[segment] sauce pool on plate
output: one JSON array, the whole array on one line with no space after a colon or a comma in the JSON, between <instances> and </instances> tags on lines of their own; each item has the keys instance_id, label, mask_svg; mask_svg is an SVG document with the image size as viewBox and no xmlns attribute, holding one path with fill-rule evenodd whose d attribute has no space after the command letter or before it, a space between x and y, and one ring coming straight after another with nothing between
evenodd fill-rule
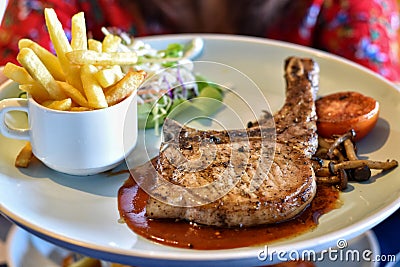
<instances>
[{"instance_id":1,"label":"sauce pool on plate","mask_svg":"<svg viewBox=\"0 0 400 267\"><path fill-rule=\"evenodd\" d=\"M339 203L339 192L336 188L329 186L318 185L317 190L317 194L311 203L301 214L290 220L275 224L252 227L223 228L219 227L202 225L182 220L168 219L151 219L146 216L146 203L149 197L136 183L131 175L119 190L118 195L118 207L120 215L123 220L132 231L141 236L152 241L165 245L182 248L187 248L203 250L227 249L267 244L280 239L293 237L311 230L315 228L318 224L318 220L320 216L338 207Z\"/></svg>"}]
</instances>

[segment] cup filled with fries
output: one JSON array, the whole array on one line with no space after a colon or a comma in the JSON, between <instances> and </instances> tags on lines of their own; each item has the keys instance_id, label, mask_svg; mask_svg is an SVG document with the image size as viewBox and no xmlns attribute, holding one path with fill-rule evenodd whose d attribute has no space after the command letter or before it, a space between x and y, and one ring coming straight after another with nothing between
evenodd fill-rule
<instances>
[{"instance_id":1,"label":"cup filled with fries","mask_svg":"<svg viewBox=\"0 0 400 267\"><path fill-rule=\"evenodd\" d=\"M0 103L0 132L7 137L29 141L23 154L29 156L29 152L50 168L65 173L75 175L90 175L111 169L123 161L125 154L130 152L136 145L137 131L137 110L136 91L145 79L145 72L131 70L123 73L121 66L135 65L138 56L133 52L122 52L118 50L121 39L113 34L106 35L102 41L87 38L84 14L81 12L74 15L71 20L71 41L69 41L54 10L47 7L44 13L48 31L56 53L52 53L30 39L20 39L17 59L20 64L7 63L3 70L4 75L18 83L20 89L26 93L26 98L3 99ZM5 115L14 110L24 111L28 114L29 129L16 129L7 124ZM124 137L124 132L129 134L129 138Z\"/></svg>"}]
</instances>

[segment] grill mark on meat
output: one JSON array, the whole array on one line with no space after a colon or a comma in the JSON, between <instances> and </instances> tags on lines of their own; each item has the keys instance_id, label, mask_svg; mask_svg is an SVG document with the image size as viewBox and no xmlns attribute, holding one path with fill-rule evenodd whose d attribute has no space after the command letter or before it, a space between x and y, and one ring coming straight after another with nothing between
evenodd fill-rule
<instances>
[{"instance_id":1,"label":"grill mark on meat","mask_svg":"<svg viewBox=\"0 0 400 267\"><path fill-rule=\"evenodd\" d=\"M184 219L203 224L227 227L240 226L248 226L280 222L292 218L301 212L311 201L315 195L316 187L315 178L310 159L317 147L316 116L314 100L318 89L318 66L313 60L291 57L285 61L286 98L283 107L271 118L271 114L264 114L258 122L246 129L223 131L202 131L183 126L171 120L166 120L164 126L164 140L161 146L160 153L154 165L159 175L156 179L161 179L177 185L190 191L194 188L213 184L214 193L221 189L216 181L221 181L230 187L227 194L205 205L185 207L168 204L164 200L174 194L168 186L160 186L154 190L146 206L146 215L151 218L173 218ZM194 195L199 202L211 199L208 193L213 190ZM276 126L276 134L271 129ZM276 143L270 141L276 138Z\"/></svg>"}]
</instances>

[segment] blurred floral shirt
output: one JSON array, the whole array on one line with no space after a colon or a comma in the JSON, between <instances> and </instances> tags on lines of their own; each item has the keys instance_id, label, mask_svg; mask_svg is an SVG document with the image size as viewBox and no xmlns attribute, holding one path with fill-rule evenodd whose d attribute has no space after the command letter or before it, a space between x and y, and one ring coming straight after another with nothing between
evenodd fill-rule
<instances>
[{"instance_id":1,"label":"blurred floral shirt","mask_svg":"<svg viewBox=\"0 0 400 267\"><path fill-rule=\"evenodd\" d=\"M312 47L333 53L363 65L392 81L400 82L400 71L398 53L398 28L399 22L397 0L298 0L288 2L282 14L265 28L262 35L267 38L275 39ZM50 0L46 1L36 0L9 0L8 6L0 28L0 65L10 62L16 62L16 56L18 52L18 41L22 38L30 38L53 52L44 21L43 9L47 7L54 8L68 35L70 31L70 20L72 15L80 11L84 11L88 30L94 38L101 40L103 36L100 30L102 26L111 27L117 27L136 36L141 36L177 32L172 28L162 24L144 20L138 10L127 9L121 0Z\"/></svg>"}]
</instances>

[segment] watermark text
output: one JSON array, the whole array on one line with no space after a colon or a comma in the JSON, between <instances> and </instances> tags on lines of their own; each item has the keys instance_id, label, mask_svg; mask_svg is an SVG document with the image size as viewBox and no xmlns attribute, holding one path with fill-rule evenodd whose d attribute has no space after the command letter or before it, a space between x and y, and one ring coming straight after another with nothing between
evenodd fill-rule
<instances>
[{"instance_id":1,"label":"watermark text","mask_svg":"<svg viewBox=\"0 0 400 267\"><path fill-rule=\"evenodd\" d=\"M392 262L396 261L396 255L383 255L375 254L372 250L368 249L362 250L352 249L348 247L347 241L343 239L339 239L336 243L336 247L326 249L318 252L314 250L308 250L308 249L300 251L294 250L272 250L266 245L263 250L260 251L258 255L258 260L262 261L273 262L277 262L296 261L300 260L316 262L328 261L337 262L339 261L344 262Z\"/></svg>"}]
</instances>

